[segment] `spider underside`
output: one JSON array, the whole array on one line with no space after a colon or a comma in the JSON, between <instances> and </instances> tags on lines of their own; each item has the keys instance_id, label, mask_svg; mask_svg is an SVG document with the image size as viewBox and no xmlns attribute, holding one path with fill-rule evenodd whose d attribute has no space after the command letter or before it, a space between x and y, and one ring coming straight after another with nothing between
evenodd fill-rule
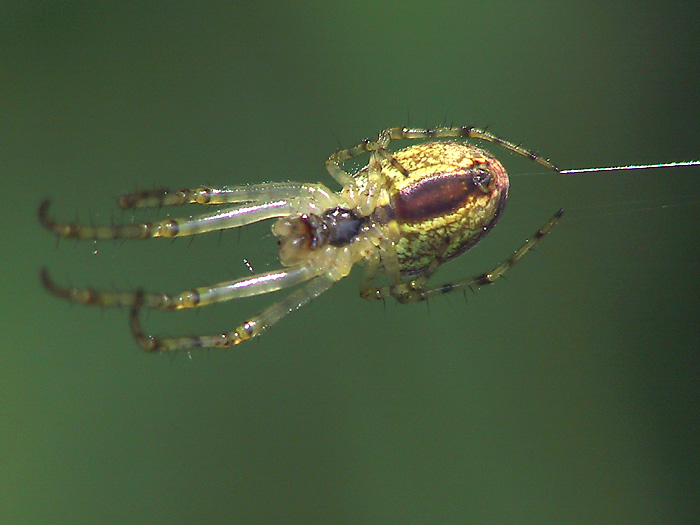
<instances>
[{"instance_id":1,"label":"spider underside","mask_svg":"<svg viewBox=\"0 0 700 525\"><path fill-rule=\"evenodd\" d=\"M243 226L264 220L276 219L271 229L279 241L279 257L283 268L221 283L187 290L175 295L142 291L101 291L88 288L63 287L52 280L45 268L41 274L43 286L54 295L75 302L93 305L130 307L130 327L143 349L152 352L201 347L228 347L248 340L325 292L337 281L348 275L357 262L365 263L360 284L360 296L376 300L392 297L401 303L420 301L458 289L474 288L495 282L551 229L563 212L559 209L540 230L507 259L480 276L429 287L428 280L441 264L471 248L495 225L506 203L509 182L505 169L491 154L466 142L438 140L478 138L496 144L559 172L548 160L473 126L415 130L396 126L380 133L377 140L366 140L352 148L336 151L326 162L327 171L343 188L337 193L318 183L274 182L244 186L155 191L123 195L118 201L121 208L148 208L194 204L222 206L216 212L192 217L117 226L92 226L58 222L48 218L49 201L44 201L39 208L40 223L59 237L83 239L145 239L155 237L182 237ZM300 285L297 289L230 331L212 335L163 337L146 334L138 318L141 308L177 310L273 292ZM366 153L370 155L368 165L355 174L348 174L341 166L345 161ZM437 139L389 153L389 142L404 139ZM388 284L379 286L374 281L382 274Z\"/></svg>"}]
</instances>

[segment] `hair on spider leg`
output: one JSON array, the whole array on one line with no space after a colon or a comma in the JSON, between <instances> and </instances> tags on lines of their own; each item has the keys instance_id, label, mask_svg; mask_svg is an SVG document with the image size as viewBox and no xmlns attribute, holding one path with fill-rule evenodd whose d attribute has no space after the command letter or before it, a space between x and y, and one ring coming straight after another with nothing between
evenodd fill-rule
<instances>
[{"instance_id":1,"label":"hair on spider leg","mask_svg":"<svg viewBox=\"0 0 700 525\"><path fill-rule=\"evenodd\" d=\"M331 134L337 143L338 146L337 151L339 151L343 149L343 148L342 144L337 134L332 130L331 129Z\"/></svg>"},{"instance_id":2,"label":"hair on spider leg","mask_svg":"<svg viewBox=\"0 0 700 525\"><path fill-rule=\"evenodd\" d=\"M74 224L80 224L80 217L78 212L76 209L75 214L75 219ZM76 236L72 238L74 238L76 242L75 241L74 245L80 244L76 241L79 241L79 238Z\"/></svg>"},{"instance_id":3,"label":"hair on spider leg","mask_svg":"<svg viewBox=\"0 0 700 525\"><path fill-rule=\"evenodd\" d=\"M117 241L114 245L116 246L115 250L115 252L117 248L120 249L122 249L126 243L127 239L125 238L121 238L117 240Z\"/></svg>"}]
</instances>

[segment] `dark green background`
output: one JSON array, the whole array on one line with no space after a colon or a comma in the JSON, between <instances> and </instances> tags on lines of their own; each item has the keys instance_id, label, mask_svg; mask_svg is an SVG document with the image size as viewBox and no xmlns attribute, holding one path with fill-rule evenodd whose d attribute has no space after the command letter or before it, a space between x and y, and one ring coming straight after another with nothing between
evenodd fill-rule
<instances>
[{"instance_id":1,"label":"dark green background","mask_svg":"<svg viewBox=\"0 0 700 525\"><path fill-rule=\"evenodd\" d=\"M628 8L570 2L319 2L185 6L151 2L130 7L98 2L25 2L1 10L0 188L2 197L2 347L0 351L0 522L130 522L547 523L586 522L687 523L700 513L700 356L697 339L700 322L700 171L696 168L599 175L557 176L495 149L513 176L509 206L499 226L474 250L440 270L435 282L480 273L505 257L561 206L568 212L551 235L501 282L465 299L459 294L408 307L363 302L357 295L358 271L259 339L236 349L170 357L143 355L130 336L126 312L73 307L41 291L37 271L46 264L62 283L171 291L246 274L245 257L258 271L274 266L275 245L265 226L180 242L60 243L37 225L36 209L42 197L51 196L55 217L105 223L166 216L120 213L113 199L122 192L159 186L227 185L276 180L330 181L322 162L340 144L348 147L390 125L476 124L547 155L564 168L699 159L700 16L688 3L639 2ZM151 313L143 322L159 334L229 330L273 296L184 313Z\"/></svg>"}]
</instances>

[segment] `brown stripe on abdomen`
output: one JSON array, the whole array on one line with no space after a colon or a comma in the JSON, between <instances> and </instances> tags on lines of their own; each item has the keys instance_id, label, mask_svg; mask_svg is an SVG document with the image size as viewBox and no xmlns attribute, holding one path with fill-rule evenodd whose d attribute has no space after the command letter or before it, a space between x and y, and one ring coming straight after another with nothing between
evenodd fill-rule
<instances>
[{"instance_id":1,"label":"brown stripe on abdomen","mask_svg":"<svg viewBox=\"0 0 700 525\"><path fill-rule=\"evenodd\" d=\"M453 172L445 174L437 174L423 179L396 192L393 196L391 202L396 219L400 222L405 223L418 222L449 214L463 207L473 193L478 192L483 195L484 191L474 181L474 174L482 175L484 170L467 170L459 172Z\"/></svg>"}]
</instances>

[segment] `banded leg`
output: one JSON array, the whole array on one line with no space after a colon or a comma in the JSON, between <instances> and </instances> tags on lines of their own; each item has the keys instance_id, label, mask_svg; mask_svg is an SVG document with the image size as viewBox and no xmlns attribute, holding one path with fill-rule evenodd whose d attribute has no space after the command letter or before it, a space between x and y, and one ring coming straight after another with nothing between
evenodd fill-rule
<instances>
[{"instance_id":1,"label":"banded leg","mask_svg":"<svg viewBox=\"0 0 700 525\"><path fill-rule=\"evenodd\" d=\"M548 222L507 259L491 270L476 277L456 281L437 286L429 287L424 286L427 279L421 276L396 286L390 286L371 289L363 296L369 299L384 299L389 296L393 297L401 303L405 303L421 301L459 289L472 288L477 288L484 285L492 284L496 281L542 239L548 233L563 215L563 209L559 211L551 217Z\"/></svg>"},{"instance_id":2,"label":"banded leg","mask_svg":"<svg viewBox=\"0 0 700 525\"><path fill-rule=\"evenodd\" d=\"M45 267L41 273L41 280L44 287L53 295L74 302L88 305L107 306L133 306L138 303L139 307L176 310L199 307L215 303L273 292L305 282L322 273L323 269L313 264L293 266L287 269L257 274L252 276L224 282L209 286L191 289L175 295L165 293L110 291L101 291L90 288L64 287L54 282Z\"/></svg>"},{"instance_id":3,"label":"banded leg","mask_svg":"<svg viewBox=\"0 0 700 525\"><path fill-rule=\"evenodd\" d=\"M290 200L280 200L258 204L238 206L231 209L189 218L167 219L162 221L110 226L95 226L58 222L48 218L48 210L50 201L46 200L40 206L38 212L40 223L60 237L90 240L125 239L144 239L158 237L170 238L194 235L207 232L239 227L268 219L282 217L294 212L296 208Z\"/></svg>"},{"instance_id":4,"label":"banded leg","mask_svg":"<svg viewBox=\"0 0 700 525\"><path fill-rule=\"evenodd\" d=\"M319 275L282 300L273 304L255 316L247 320L231 331L218 334L198 336L170 337L161 338L144 333L139 320L139 314L141 306L138 301L132 306L130 317L130 325L134 336L142 347L149 352L177 351L182 349L207 347L211 348L226 347L236 345L255 337L287 315L304 306L330 288L335 281L327 275Z\"/></svg>"},{"instance_id":5,"label":"banded leg","mask_svg":"<svg viewBox=\"0 0 700 525\"><path fill-rule=\"evenodd\" d=\"M251 185L217 188L202 187L194 189L182 189L175 191L163 189L127 194L121 196L118 201L119 207L123 209L140 208L157 208L165 206L179 206L187 204L195 204L212 205L242 203L260 203L286 200L296 197L303 197L314 201L324 208L332 207L334 202L331 191L321 184L310 184L291 182L285 182L279 183L274 182Z\"/></svg>"},{"instance_id":6,"label":"banded leg","mask_svg":"<svg viewBox=\"0 0 700 525\"><path fill-rule=\"evenodd\" d=\"M547 159L533 152L522 147L521 145L512 143L504 139L479 128L468 126L462 127L442 127L430 129L413 129L402 127L389 128L385 133L393 140L415 139L448 138L474 138L490 142L500 146L519 155L529 158L547 168L558 172L562 171Z\"/></svg>"},{"instance_id":7,"label":"banded leg","mask_svg":"<svg viewBox=\"0 0 700 525\"><path fill-rule=\"evenodd\" d=\"M340 165L348 160L364 154L376 152L379 157L384 158L400 171L405 174L405 170L391 155L386 149L391 139L386 130L381 132L377 140L366 139L357 145L351 148L338 150L327 159L326 163L326 168L330 175L343 186L351 185L354 177L341 168ZM371 159L376 161L377 159Z\"/></svg>"},{"instance_id":8,"label":"banded leg","mask_svg":"<svg viewBox=\"0 0 700 525\"><path fill-rule=\"evenodd\" d=\"M382 131L376 141L366 139L354 147L337 151L326 162L326 167L329 173L340 183L345 186L351 182L353 177L341 168L339 164L363 154L375 152L390 163L398 170L407 175L404 168L390 154L387 149L391 140L420 140L450 138L475 138L496 144L519 155L529 158L547 168L558 172L562 171L547 159L535 153L479 128L468 126L462 127L442 127L430 129L415 129L403 127L395 127Z\"/></svg>"}]
</instances>

